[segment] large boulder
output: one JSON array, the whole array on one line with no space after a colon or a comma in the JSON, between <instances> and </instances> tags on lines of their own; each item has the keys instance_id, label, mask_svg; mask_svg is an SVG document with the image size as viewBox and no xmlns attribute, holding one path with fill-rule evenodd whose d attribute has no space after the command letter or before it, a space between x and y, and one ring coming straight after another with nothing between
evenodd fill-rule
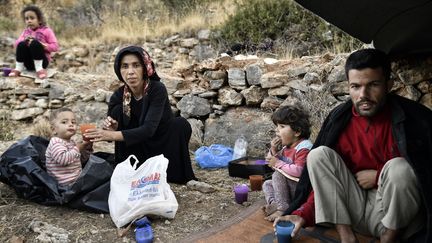
<instances>
[{"instance_id":1,"label":"large boulder","mask_svg":"<svg viewBox=\"0 0 432 243\"><path fill-rule=\"evenodd\" d=\"M205 145L217 144L222 144L233 147L236 139L242 134L243 134L248 142L248 148L247 152L248 156L264 156L267 144L269 143L274 130L274 126L271 120L271 112L267 112L259 109L240 107L227 110L223 115L216 119L212 118L207 119L205 123L204 142Z\"/></svg>"},{"instance_id":2,"label":"large boulder","mask_svg":"<svg viewBox=\"0 0 432 243\"><path fill-rule=\"evenodd\" d=\"M192 95L186 95L177 103L177 107L180 111L182 116L187 118L192 117L201 117L206 116L211 112L211 108L209 103L207 99L199 97Z\"/></svg>"}]
</instances>

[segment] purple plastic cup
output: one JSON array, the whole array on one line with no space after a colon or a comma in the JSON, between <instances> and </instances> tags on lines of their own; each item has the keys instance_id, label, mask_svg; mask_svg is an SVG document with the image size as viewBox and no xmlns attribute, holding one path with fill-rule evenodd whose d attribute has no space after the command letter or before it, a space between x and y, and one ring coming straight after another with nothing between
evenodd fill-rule
<instances>
[{"instance_id":1,"label":"purple plastic cup","mask_svg":"<svg viewBox=\"0 0 432 243\"><path fill-rule=\"evenodd\" d=\"M248 187L246 184L240 184L242 185L238 185L234 186L235 201L239 204L241 204L246 201L247 201L249 188Z\"/></svg>"},{"instance_id":2,"label":"purple plastic cup","mask_svg":"<svg viewBox=\"0 0 432 243\"><path fill-rule=\"evenodd\" d=\"M12 70L12 68L5 67L1 69L3 69L3 76L8 77L10 73Z\"/></svg>"}]
</instances>

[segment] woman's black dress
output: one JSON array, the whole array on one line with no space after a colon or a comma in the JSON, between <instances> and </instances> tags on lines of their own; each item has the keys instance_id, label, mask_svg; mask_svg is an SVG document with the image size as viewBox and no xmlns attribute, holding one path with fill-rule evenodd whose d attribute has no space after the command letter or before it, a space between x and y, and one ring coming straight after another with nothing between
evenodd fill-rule
<instances>
[{"instance_id":1,"label":"woman's black dress","mask_svg":"<svg viewBox=\"0 0 432 243\"><path fill-rule=\"evenodd\" d=\"M115 91L110 100L108 111L108 115L117 120L119 124L118 131L122 132L124 139L122 142L115 142L115 162L119 163L125 160L129 155L134 154L141 163L151 157L162 154L169 160L167 172L167 178L169 182L180 183L184 183L196 179L192 169L188 146L192 130L190 125L186 119L182 117L174 117L169 103L168 96L165 86L158 80L151 80L148 92L138 101L132 98L130 103L131 111L130 120L126 126L124 121L122 101L124 86Z\"/></svg>"}]
</instances>

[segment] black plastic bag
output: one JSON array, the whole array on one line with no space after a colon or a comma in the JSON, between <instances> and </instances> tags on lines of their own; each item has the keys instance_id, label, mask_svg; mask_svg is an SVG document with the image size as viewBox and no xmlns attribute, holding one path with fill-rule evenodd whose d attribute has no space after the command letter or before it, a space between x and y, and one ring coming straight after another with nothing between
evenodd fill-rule
<instances>
[{"instance_id":1,"label":"black plastic bag","mask_svg":"<svg viewBox=\"0 0 432 243\"><path fill-rule=\"evenodd\" d=\"M21 140L14 144L3 153L0 158L0 181L7 184L13 188L19 197L27 199L43 205L65 205L74 208L95 212L109 213L108 198L110 187L110 178L114 168L105 160L94 155L90 156L89 160L84 167L79 177L75 183L69 186L62 186L58 185L57 181L46 172L45 161L45 152L49 142L47 139L35 136L30 136Z\"/></svg>"}]
</instances>

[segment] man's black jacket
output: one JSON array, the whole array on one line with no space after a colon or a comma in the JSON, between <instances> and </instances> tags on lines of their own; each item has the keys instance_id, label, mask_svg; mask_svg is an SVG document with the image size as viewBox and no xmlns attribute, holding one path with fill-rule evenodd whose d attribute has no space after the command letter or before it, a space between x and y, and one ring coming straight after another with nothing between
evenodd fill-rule
<instances>
[{"instance_id":1,"label":"man's black jacket","mask_svg":"<svg viewBox=\"0 0 432 243\"><path fill-rule=\"evenodd\" d=\"M426 211L427 221L424 230L414 236L416 242L432 242L432 234L431 230L432 216L432 111L426 107L419 104L411 100L392 94L388 94L387 101L391 107L392 115L392 128L394 137L401 155L408 160L418 179L423 203ZM334 149L341 133L345 128L352 116L352 102L348 101L332 110L324 122L314 144L313 148L324 145ZM309 177L306 162L306 166L303 171L296 189L295 198L291 203L285 214L289 214L301 206L306 200L312 188Z\"/></svg>"}]
</instances>

